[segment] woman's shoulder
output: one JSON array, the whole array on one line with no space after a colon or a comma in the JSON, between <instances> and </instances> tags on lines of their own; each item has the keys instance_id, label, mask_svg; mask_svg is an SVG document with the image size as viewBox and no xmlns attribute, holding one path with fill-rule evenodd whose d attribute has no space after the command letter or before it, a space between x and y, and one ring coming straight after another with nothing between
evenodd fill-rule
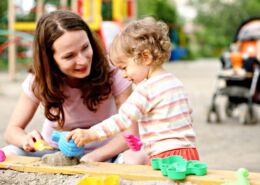
<instances>
[{"instance_id":1,"label":"woman's shoulder","mask_svg":"<svg viewBox=\"0 0 260 185\"><path fill-rule=\"evenodd\" d=\"M111 78L113 79L111 79L113 83L112 84L112 94L116 96L120 94L127 88L131 85L133 84L128 80L124 78L121 70L116 67L111 65L110 70L112 72L111 74Z\"/></svg>"},{"instance_id":2,"label":"woman's shoulder","mask_svg":"<svg viewBox=\"0 0 260 185\"><path fill-rule=\"evenodd\" d=\"M26 84L31 86L34 81L35 77L35 75L31 73L28 73L23 82L23 84Z\"/></svg>"},{"instance_id":3,"label":"woman's shoulder","mask_svg":"<svg viewBox=\"0 0 260 185\"><path fill-rule=\"evenodd\" d=\"M39 101L36 97L32 89L32 87L35 77L35 75L31 73L29 73L26 77L22 84L22 88L25 94L31 98L34 102L38 103Z\"/></svg>"}]
</instances>

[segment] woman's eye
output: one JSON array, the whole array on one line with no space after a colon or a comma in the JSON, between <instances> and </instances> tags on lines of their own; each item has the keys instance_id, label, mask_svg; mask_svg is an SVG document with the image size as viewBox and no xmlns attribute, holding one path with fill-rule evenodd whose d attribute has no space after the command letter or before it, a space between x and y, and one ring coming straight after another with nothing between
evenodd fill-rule
<instances>
[{"instance_id":1,"label":"woman's eye","mask_svg":"<svg viewBox=\"0 0 260 185\"><path fill-rule=\"evenodd\" d=\"M63 58L65 59L70 59L74 56L72 55L68 55Z\"/></svg>"},{"instance_id":2,"label":"woman's eye","mask_svg":"<svg viewBox=\"0 0 260 185\"><path fill-rule=\"evenodd\" d=\"M84 45L86 46L83 46L82 50L86 50L88 47L88 45Z\"/></svg>"}]
</instances>

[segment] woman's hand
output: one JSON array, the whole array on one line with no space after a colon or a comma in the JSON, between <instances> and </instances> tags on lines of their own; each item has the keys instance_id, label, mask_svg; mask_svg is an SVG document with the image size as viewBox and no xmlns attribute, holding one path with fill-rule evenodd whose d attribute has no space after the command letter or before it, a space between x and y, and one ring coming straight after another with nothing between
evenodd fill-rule
<instances>
[{"instance_id":1,"label":"woman's hand","mask_svg":"<svg viewBox=\"0 0 260 185\"><path fill-rule=\"evenodd\" d=\"M34 130L28 133L27 134L23 143L22 147L25 151L30 152L34 152L35 150L33 146L36 141L43 139L41 135L37 130Z\"/></svg>"},{"instance_id":2,"label":"woman's hand","mask_svg":"<svg viewBox=\"0 0 260 185\"><path fill-rule=\"evenodd\" d=\"M85 144L89 143L93 141L95 141L95 137L92 131L88 129L76 129L68 133L67 137L66 138L66 139L68 142L71 138L77 146L80 147Z\"/></svg>"}]
</instances>

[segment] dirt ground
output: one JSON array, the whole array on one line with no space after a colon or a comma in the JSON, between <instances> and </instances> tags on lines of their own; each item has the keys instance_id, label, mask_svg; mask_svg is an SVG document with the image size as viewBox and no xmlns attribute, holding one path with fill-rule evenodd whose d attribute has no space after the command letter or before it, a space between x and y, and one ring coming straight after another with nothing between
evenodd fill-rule
<instances>
[{"instance_id":1,"label":"dirt ground","mask_svg":"<svg viewBox=\"0 0 260 185\"><path fill-rule=\"evenodd\" d=\"M260 172L260 147L259 140L260 126L259 122L253 125L240 125L237 119L226 119L222 124L210 124L206 123L206 116L213 92L215 91L217 79L216 76L220 68L220 64L218 60L212 59L208 59L204 60L201 60L189 62L172 62L165 64L166 69L174 74L183 81L187 93L188 93L193 110L194 128L197 134L197 144L201 159L201 161L207 163L209 169L230 170L236 170L241 167L247 168L250 172ZM1 122L0 127L0 148L6 144L3 140L3 132L16 102L21 89L20 85L27 73L23 71L17 72L17 80L13 82L8 80L7 72L0 72L0 118ZM32 123L27 130L37 127L40 130L43 118L42 110L38 110L37 115L32 121ZM259 107L255 107L259 116ZM225 118L224 113L221 117ZM0 170L0 174L4 175ZM0 185L2 184L0 180Z\"/></svg>"},{"instance_id":2,"label":"dirt ground","mask_svg":"<svg viewBox=\"0 0 260 185\"><path fill-rule=\"evenodd\" d=\"M77 185L84 176L82 175L67 175L55 174L55 175L36 173L17 173L13 171L9 170L0 170L0 185ZM178 185L178 184L173 181L153 181L155 180L147 181L136 181L121 179L119 179L119 184L122 185ZM192 183L188 182L184 183L180 183L179 185L194 185ZM86 184L89 185L91 184Z\"/></svg>"}]
</instances>

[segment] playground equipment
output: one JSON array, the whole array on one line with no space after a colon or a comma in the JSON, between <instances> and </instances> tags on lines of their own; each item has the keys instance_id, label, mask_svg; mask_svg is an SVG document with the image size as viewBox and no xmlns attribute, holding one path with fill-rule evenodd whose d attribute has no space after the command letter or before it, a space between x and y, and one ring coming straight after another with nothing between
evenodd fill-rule
<instances>
[{"instance_id":1,"label":"playground equipment","mask_svg":"<svg viewBox=\"0 0 260 185\"><path fill-rule=\"evenodd\" d=\"M0 54L1 56L2 52L12 44L22 40L22 41L27 43L29 47L29 44L30 46L33 40L33 36L30 34L23 32L11 32L7 30L0 30L0 37L1 35L5 35L7 36L11 35L13 36L13 40L8 40L2 44L0 46Z\"/></svg>"},{"instance_id":2,"label":"playground equipment","mask_svg":"<svg viewBox=\"0 0 260 185\"><path fill-rule=\"evenodd\" d=\"M108 30L106 26L103 21L102 14L102 0L70 0L70 7L68 7L68 0L60 0L60 7L66 9L70 9L75 12L82 16L82 17L88 24L92 30L98 33L104 46L107 47L110 43L113 36L120 30L120 26L125 19L130 19L135 17L135 0L110 0L112 7L112 19L110 23L110 28L113 26L113 29L109 29ZM32 22L17 22L15 19L15 15L14 0L8 0L8 32L25 31L31 31L33 32L36 26L36 22L39 18L44 12L44 0L37 0L35 8L36 10L36 20ZM16 58L15 40L16 36L12 35L9 35L8 42L9 44L5 45L4 47L8 46L8 59L9 77L12 81L15 77L16 67L15 68Z\"/></svg>"},{"instance_id":3,"label":"playground equipment","mask_svg":"<svg viewBox=\"0 0 260 185\"><path fill-rule=\"evenodd\" d=\"M186 47L187 47L186 39L187 39L186 35L182 29L183 28L178 27L174 29L171 29L170 32L170 37L172 42L174 46L171 53L170 60L173 61L178 60L187 55L188 51Z\"/></svg>"},{"instance_id":4,"label":"playground equipment","mask_svg":"<svg viewBox=\"0 0 260 185\"><path fill-rule=\"evenodd\" d=\"M73 10L83 17L83 19L87 22L91 29L95 31L99 35L103 45L107 50L109 46L109 45L116 34L120 31L122 23L127 19L130 19L135 17L135 0L111 0L112 8L112 20L108 21L104 21L102 17L102 5L103 1L101 0L77 0L76 6L77 7Z\"/></svg>"}]
</instances>

